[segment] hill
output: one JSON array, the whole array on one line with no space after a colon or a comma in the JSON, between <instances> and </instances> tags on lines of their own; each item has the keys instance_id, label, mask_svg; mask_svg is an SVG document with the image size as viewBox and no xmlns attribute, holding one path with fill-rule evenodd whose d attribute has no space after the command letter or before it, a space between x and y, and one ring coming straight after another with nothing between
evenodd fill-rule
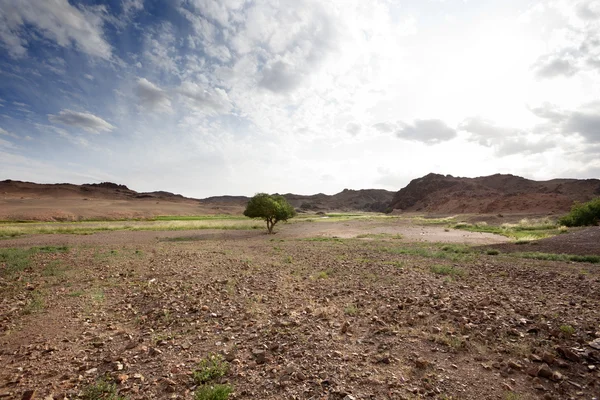
<instances>
[{"instance_id":1,"label":"hill","mask_svg":"<svg viewBox=\"0 0 600 400\"><path fill-rule=\"evenodd\" d=\"M540 213L567 212L575 201L584 202L600 195L600 179L557 179L546 181L535 181L508 174L497 174L489 176L473 178L465 178L432 173L414 180L395 194L390 204L391 209L401 211L413 211L435 213Z\"/></svg>"},{"instance_id":2,"label":"hill","mask_svg":"<svg viewBox=\"0 0 600 400\"><path fill-rule=\"evenodd\" d=\"M245 196L218 196L201 199L188 198L181 195L163 191L145 192L137 192L124 185L108 182L78 185L66 183L52 184L40 184L10 180L0 181L0 220L63 220L148 218L160 215L199 215L222 214L241 214L249 198ZM319 194L310 196L290 194L284 195L292 205L302 211L384 211L395 194L391 191L371 189L363 190L346 190L334 195Z\"/></svg>"}]
</instances>

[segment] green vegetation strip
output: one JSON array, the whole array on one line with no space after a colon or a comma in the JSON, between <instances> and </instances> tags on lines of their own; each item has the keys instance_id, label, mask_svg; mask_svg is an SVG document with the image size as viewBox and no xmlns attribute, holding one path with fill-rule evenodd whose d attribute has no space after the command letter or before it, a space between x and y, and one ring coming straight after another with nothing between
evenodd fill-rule
<instances>
[{"instance_id":1,"label":"green vegetation strip","mask_svg":"<svg viewBox=\"0 0 600 400\"><path fill-rule=\"evenodd\" d=\"M493 256L500 255L499 251L495 249L478 249L463 245L456 245L449 244L436 247L412 246L414 247L382 247L381 250L387 253L409 255L454 261L465 261L467 257L482 254ZM594 255L584 255L562 254L535 252L516 252L514 253L506 253L505 256L515 258L569 262L600 263L600 256Z\"/></svg>"},{"instance_id":2,"label":"green vegetation strip","mask_svg":"<svg viewBox=\"0 0 600 400\"><path fill-rule=\"evenodd\" d=\"M528 259L571 262L600 263L600 256L590 255L583 255L561 254L548 253L536 252L522 252L520 253L510 253L509 255L513 257Z\"/></svg>"},{"instance_id":3,"label":"green vegetation strip","mask_svg":"<svg viewBox=\"0 0 600 400\"><path fill-rule=\"evenodd\" d=\"M7 238L30 234L78 234L83 235L92 234L97 232L118 231L175 231L212 229L219 230L249 230L262 228L262 224L256 221L245 219L241 220L233 219L209 219L152 221L82 222L69 223L63 222L46 223L8 224L0 225L0 238Z\"/></svg>"},{"instance_id":4,"label":"green vegetation strip","mask_svg":"<svg viewBox=\"0 0 600 400\"><path fill-rule=\"evenodd\" d=\"M10 275L24 270L30 266L32 256L38 253L61 253L68 252L68 247L64 246L60 246L56 247L52 246L46 246L44 247L33 247L28 249L18 248L0 248L0 274L5 275Z\"/></svg>"},{"instance_id":5,"label":"green vegetation strip","mask_svg":"<svg viewBox=\"0 0 600 400\"><path fill-rule=\"evenodd\" d=\"M450 226L453 228L473 232L479 232L497 234L502 235L521 242L542 239L558 235L568 231L565 226L560 226L548 219L535 220L523 219L519 223L515 224L506 223L499 226L493 225L489 225L484 222L470 224L472 223L461 222Z\"/></svg>"}]
</instances>

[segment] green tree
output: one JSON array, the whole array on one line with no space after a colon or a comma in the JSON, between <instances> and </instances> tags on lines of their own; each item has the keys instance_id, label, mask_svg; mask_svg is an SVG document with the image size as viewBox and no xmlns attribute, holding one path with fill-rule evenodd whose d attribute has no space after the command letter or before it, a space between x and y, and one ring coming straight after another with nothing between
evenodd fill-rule
<instances>
[{"instance_id":1,"label":"green tree","mask_svg":"<svg viewBox=\"0 0 600 400\"><path fill-rule=\"evenodd\" d=\"M268 233L273 234L273 228L278 221L286 221L296 215L294 208L290 205L284 197L279 195L270 195L266 193L259 193L250 199L244 212L244 215L250 218L260 218L266 221Z\"/></svg>"}]
</instances>

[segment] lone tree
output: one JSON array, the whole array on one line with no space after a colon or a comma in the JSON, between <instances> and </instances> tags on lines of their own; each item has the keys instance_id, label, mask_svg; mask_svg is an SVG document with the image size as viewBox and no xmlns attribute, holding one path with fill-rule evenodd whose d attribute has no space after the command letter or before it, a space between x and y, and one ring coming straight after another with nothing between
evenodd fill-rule
<instances>
[{"instance_id":1,"label":"lone tree","mask_svg":"<svg viewBox=\"0 0 600 400\"><path fill-rule=\"evenodd\" d=\"M294 208L290 205L284 197L279 195L270 195L266 193L259 193L250 199L244 212L244 216L251 218L260 218L266 221L268 233L272 235L274 225L280 221L286 221L296 215Z\"/></svg>"}]
</instances>

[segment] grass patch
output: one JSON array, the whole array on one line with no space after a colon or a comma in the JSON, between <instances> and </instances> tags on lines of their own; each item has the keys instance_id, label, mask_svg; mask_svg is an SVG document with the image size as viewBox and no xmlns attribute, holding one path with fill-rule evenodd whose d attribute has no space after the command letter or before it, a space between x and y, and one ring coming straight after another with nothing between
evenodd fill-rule
<instances>
[{"instance_id":1,"label":"grass patch","mask_svg":"<svg viewBox=\"0 0 600 400\"><path fill-rule=\"evenodd\" d=\"M42 293L36 291L32 291L30 297L29 301L23 309L23 314L28 315L36 313L39 313L43 311L45 307L45 302Z\"/></svg>"},{"instance_id":2,"label":"grass patch","mask_svg":"<svg viewBox=\"0 0 600 400\"><path fill-rule=\"evenodd\" d=\"M465 275L465 271L462 269L457 267L445 265L431 265L430 267L430 271L435 274L437 275L441 275L455 277L461 277Z\"/></svg>"},{"instance_id":3,"label":"grass patch","mask_svg":"<svg viewBox=\"0 0 600 400\"><path fill-rule=\"evenodd\" d=\"M228 399L233 390L232 386L227 384L218 384L214 385L203 385L197 389L194 396L195 400L224 400Z\"/></svg>"},{"instance_id":4,"label":"grass patch","mask_svg":"<svg viewBox=\"0 0 600 400\"><path fill-rule=\"evenodd\" d=\"M127 397L119 396L117 389L116 384L108 382L106 379L100 379L93 384L88 386L84 388L82 395L82 400L127 400Z\"/></svg>"},{"instance_id":5,"label":"grass patch","mask_svg":"<svg viewBox=\"0 0 600 400\"><path fill-rule=\"evenodd\" d=\"M346 306L344 310L344 313L347 315L351 316L355 316L358 314L359 310L357 306L353 304L349 304L351 305Z\"/></svg>"},{"instance_id":6,"label":"grass patch","mask_svg":"<svg viewBox=\"0 0 600 400\"><path fill-rule=\"evenodd\" d=\"M575 334L575 329L573 326L569 325L561 325L559 329L560 329L560 331L568 337L569 337Z\"/></svg>"},{"instance_id":7,"label":"grass patch","mask_svg":"<svg viewBox=\"0 0 600 400\"><path fill-rule=\"evenodd\" d=\"M382 248L381 250L388 253L395 254L419 256L426 258L431 258L448 260L453 261L464 261L472 257L476 252L467 246L457 245L445 245L439 248L419 247L394 247Z\"/></svg>"},{"instance_id":8,"label":"grass patch","mask_svg":"<svg viewBox=\"0 0 600 400\"><path fill-rule=\"evenodd\" d=\"M118 231L175 231L211 229L222 230L246 230L259 229L264 226L256 221L239 218L196 218L194 219L168 219L162 220L130 221L62 222L48 222L0 224L0 237L11 237L32 234L79 234L83 235L92 234L97 232Z\"/></svg>"},{"instance_id":9,"label":"grass patch","mask_svg":"<svg viewBox=\"0 0 600 400\"><path fill-rule=\"evenodd\" d=\"M300 240L312 242L343 242L343 239L336 237L311 237L313 238L308 238L300 239Z\"/></svg>"},{"instance_id":10,"label":"grass patch","mask_svg":"<svg viewBox=\"0 0 600 400\"><path fill-rule=\"evenodd\" d=\"M474 232L479 232L497 234L505 236L518 241L528 241L537 240L554 236L566 232L565 227L559 226L548 218L540 219L529 219L525 218L515 224L505 223L499 226L495 225L489 225L485 222L481 222L472 224L463 222L452 225L453 229L459 229Z\"/></svg>"},{"instance_id":11,"label":"grass patch","mask_svg":"<svg viewBox=\"0 0 600 400\"><path fill-rule=\"evenodd\" d=\"M411 220L420 225L446 225L455 221L456 217L457 216L452 216L440 218L428 217L418 216L411 218L413 219Z\"/></svg>"},{"instance_id":12,"label":"grass patch","mask_svg":"<svg viewBox=\"0 0 600 400\"><path fill-rule=\"evenodd\" d=\"M197 369L193 373L193 379L198 384L205 384L219 378L223 377L229 371L229 364L225 361L221 355L215 354L210 354L198 363Z\"/></svg>"},{"instance_id":13,"label":"grass patch","mask_svg":"<svg viewBox=\"0 0 600 400\"><path fill-rule=\"evenodd\" d=\"M20 248L0 248L0 268L1 274L9 276L18 272L20 272L30 267L31 263L31 257L38 253L64 253L69 251L68 247L64 246L46 246L42 247L33 247L28 249Z\"/></svg>"},{"instance_id":14,"label":"grass patch","mask_svg":"<svg viewBox=\"0 0 600 400\"><path fill-rule=\"evenodd\" d=\"M520 252L518 253L511 253L510 256L519 258L530 259L553 261L574 262L600 263L600 256L590 255L581 255L559 254L536 252Z\"/></svg>"},{"instance_id":15,"label":"grass patch","mask_svg":"<svg viewBox=\"0 0 600 400\"><path fill-rule=\"evenodd\" d=\"M319 271L315 277L315 279L327 279L331 276L330 275L327 271Z\"/></svg>"},{"instance_id":16,"label":"grass patch","mask_svg":"<svg viewBox=\"0 0 600 400\"><path fill-rule=\"evenodd\" d=\"M401 239L404 237L400 234L395 234L381 233L377 234L371 233L369 234L361 234L356 236L356 238L361 239L365 238L378 239Z\"/></svg>"}]
</instances>

